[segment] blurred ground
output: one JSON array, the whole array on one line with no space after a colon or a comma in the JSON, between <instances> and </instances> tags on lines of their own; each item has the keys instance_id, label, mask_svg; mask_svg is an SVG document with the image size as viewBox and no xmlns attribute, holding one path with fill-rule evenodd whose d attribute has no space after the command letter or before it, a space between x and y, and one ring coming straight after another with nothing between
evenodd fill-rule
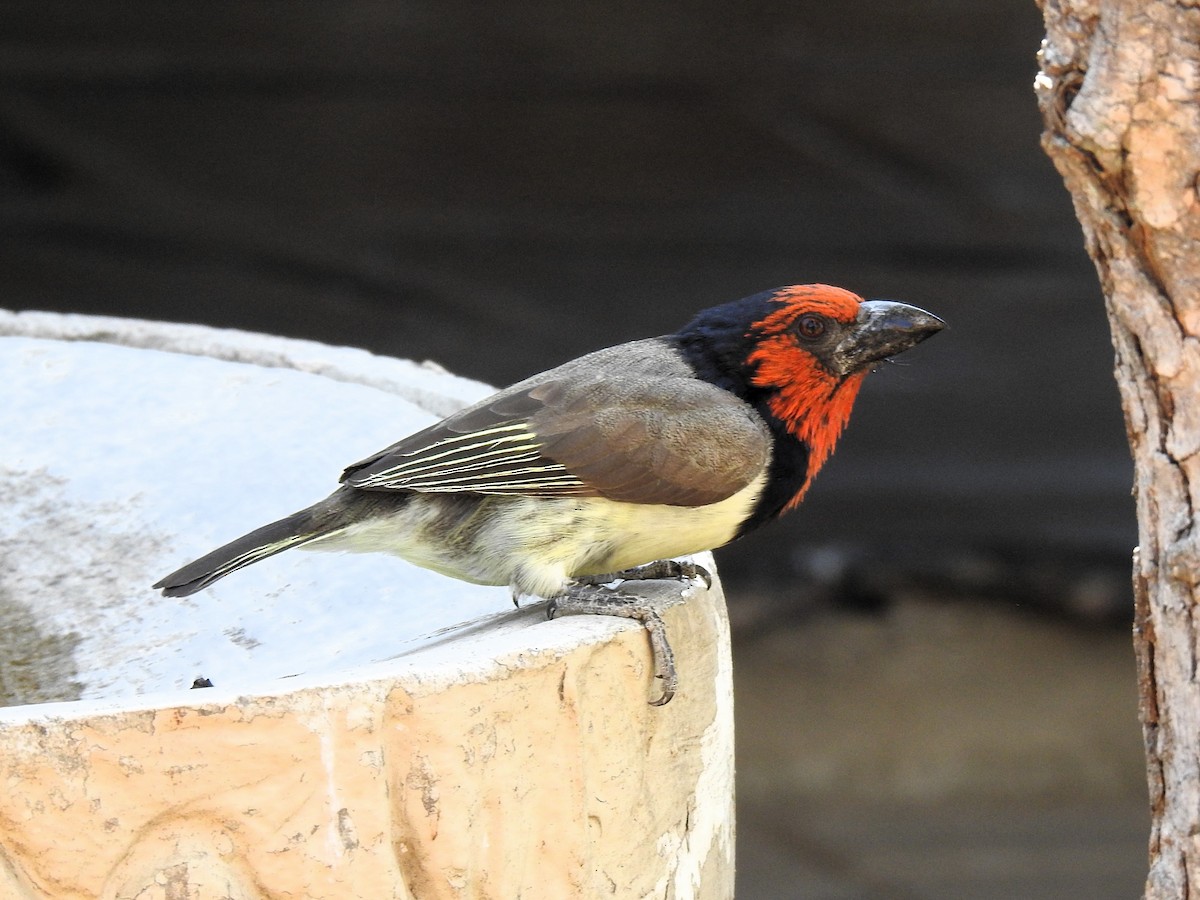
<instances>
[{"instance_id":1,"label":"blurred ground","mask_svg":"<svg viewBox=\"0 0 1200 900\"><path fill-rule=\"evenodd\" d=\"M1129 633L1112 627L1086 629L1008 605L911 593L882 613L824 613L785 629L735 640L735 690L738 727L738 897L742 900L892 900L898 898L997 900L1115 900L1139 896L1145 873L1149 821Z\"/></svg>"}]
</instances>

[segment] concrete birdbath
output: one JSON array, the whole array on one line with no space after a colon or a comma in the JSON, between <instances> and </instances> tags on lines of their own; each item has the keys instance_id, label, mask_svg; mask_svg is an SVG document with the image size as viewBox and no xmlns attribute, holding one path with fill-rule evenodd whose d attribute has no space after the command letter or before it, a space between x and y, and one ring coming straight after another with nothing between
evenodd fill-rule
<instances>
[{"instance_id":1,"label":"concrete birdbath","mask_svg":"<svg viewBox=\"0 0 1200 900\"><path fill-rule=\"evenodd\" d=\"M343 466L489 392L487 387L424 365L301 341L164 323L0 311L0 716L0 896L16 898L203 898L730 897L733 877L733 721L728 625L720 588L657 583L649 589L687 600L664 613L678 659L682 690L666 708L647 705L657 692L646 634L632 622L587 616L545 621L543 603L515 611L507 590L458 583L389 557L290 552L251 567L188 599L165 599L148 587L163 574L228 539L326 495ZM198 677L215 686L189 690Z\"/></svg>"}]
</instances>

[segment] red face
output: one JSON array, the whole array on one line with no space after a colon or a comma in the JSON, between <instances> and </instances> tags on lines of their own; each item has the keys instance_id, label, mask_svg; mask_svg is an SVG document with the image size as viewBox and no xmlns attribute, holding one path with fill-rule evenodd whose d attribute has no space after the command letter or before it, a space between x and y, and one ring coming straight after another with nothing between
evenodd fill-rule
<instances>
[{"instance_id":1,"label":"red face","mask_svg":"<svg viewBox=\"0 0 1200 900\"><path fill-rule=\"evenodd\" d=\"M866 370L841 375L829 362L830 340L836 332L855 323L863 298L837 287L817 284L785 288L776 295L777 308L751 328L757 343L749 358L756 368L751 383L772 392L767 406L786 428L809 448L808 471L804 486L787 504L785 511L799 504L810 482L832 451L849 418Z\"/></svg>"}]
</instances>

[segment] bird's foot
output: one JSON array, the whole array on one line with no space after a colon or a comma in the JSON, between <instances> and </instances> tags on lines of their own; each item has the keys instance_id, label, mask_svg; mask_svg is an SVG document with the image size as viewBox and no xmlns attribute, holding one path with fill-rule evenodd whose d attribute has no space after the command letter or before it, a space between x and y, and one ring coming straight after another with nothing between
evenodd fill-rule
<instances>
[{"instance_id":1,"label":"bird's foot","mask_svg":"<svg viewBox=\"0 0 1200 900\"><path fill-rule=\"evenodd\" d=\"M618 581L674 579L682 581L700 579L704 581L707 589L712 587L712 576L707 569L690 562L682 562L672 559L665 559L615 572L575 577L574 581L579 584L590 585L600 585Z\"/></svg>"},{"instance_id":2,"label":"bird's foot","mask_svg":"<svg viewBox=\"0 0 1200 900\"><path fill-rule=\"evenodd\" d=\"M649 636L655 667L655 677L662 680L662 695L656 700L650 701L650 705L662 706L669 702L677 692L678 680L673 651L668 640L665 624L659 613L646 598L617 592L581 580L569 586L561 596L550 600L547 611L548 619L562 612L616 616L634 619L643 625Z\"/></svg>"}]
</instances>

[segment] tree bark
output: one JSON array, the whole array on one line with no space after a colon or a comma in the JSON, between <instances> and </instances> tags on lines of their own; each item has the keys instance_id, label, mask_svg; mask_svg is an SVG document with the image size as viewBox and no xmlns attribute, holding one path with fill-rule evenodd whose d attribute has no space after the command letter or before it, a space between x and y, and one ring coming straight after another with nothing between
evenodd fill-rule
<instances>
[{"instance_id":1,"label":"tree bark","mask_svg":"<svg viewBox=\"0 0 1200 900\"><path fill-rule=\"evenodd\" d=\"M1105 295L1116 355L1116 371L1135 467L1139 546L1134 552L1135 645L1152 817L1145 898L1200 898L1200 684L1197 677L1200 585L1200 535L1195 518L1200 499L1200 207L1196 179L1200 168L1200 1L1184 0L1041 0L1047 30L1036 87L1045 126L1042 143L1068 187Z\"/></svg>"}]
</instances>

